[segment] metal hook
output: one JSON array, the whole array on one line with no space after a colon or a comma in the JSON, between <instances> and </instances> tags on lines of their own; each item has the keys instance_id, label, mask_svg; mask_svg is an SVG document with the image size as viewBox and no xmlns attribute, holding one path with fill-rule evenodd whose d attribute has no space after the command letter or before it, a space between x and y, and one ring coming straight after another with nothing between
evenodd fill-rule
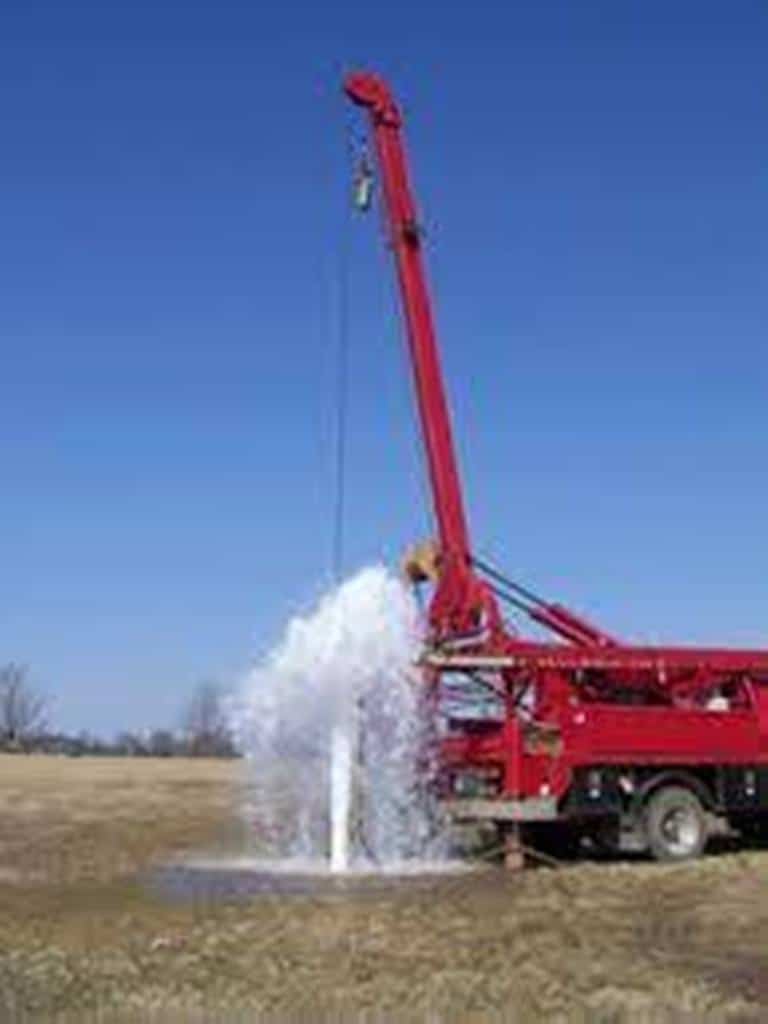
<instances>
[{"instance_id":1,"label":"metal hook","mask_svg":"<svg viewBox=\"0 0 768 1024\"><path fill-rule=\"evenodd\" d=\"M354 182L354 203L356 208L362 212L367 212L372 205L374 186L374 176L372 166L367 151L363 149L360 156Z\"/></svg>"}]
</instances>

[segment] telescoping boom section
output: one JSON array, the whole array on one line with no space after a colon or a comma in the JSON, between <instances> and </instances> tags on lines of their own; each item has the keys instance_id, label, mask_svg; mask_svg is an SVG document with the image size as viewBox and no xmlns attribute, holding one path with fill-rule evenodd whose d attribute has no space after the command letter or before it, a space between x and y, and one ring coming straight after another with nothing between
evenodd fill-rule
<instances>
[{"instance_id":1,"label":"telescoping boom section","mask_svg":"<svg viewBox=\"0 0 768 1024\"><path fill-rule=\"evenodd\" d=\"M385 219L396 271L433 504L436 536L410 554L406 568L412 580L432 585L428 638L423 656L425 682L432 690L442 732L437 787L448 813L459 819L493 821L507 834L513 852L523 828L538 846L593 845L650 850L658 858L681 859L702 852L714 823L752 837L768 828L768 650L636 646L624 642L560 604L548 602L477 557L471 543L424 260L424 239L413 194L404 143L402 114L387 84L377 74L353 73L345 81L346 94L367 112L378 166ZM547 640L519 635L502 612L520 613L550 635Z\"/></svg>"}]
</instances>

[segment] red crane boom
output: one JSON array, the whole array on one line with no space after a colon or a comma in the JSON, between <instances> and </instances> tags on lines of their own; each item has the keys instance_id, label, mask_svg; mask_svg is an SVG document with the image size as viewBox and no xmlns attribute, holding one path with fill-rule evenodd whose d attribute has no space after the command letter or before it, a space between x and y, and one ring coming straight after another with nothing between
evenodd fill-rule
<instances>
[{"instance_id":1,"label":"red crane boom","mask_svg":"<svg viewBox=\"0 0 768 1024\"><path fill-rule=\"evenodd\" d=\"M472 554L460 479L422 250L422 236L403 143L401 113L386 83L378 76L367 72L348 75L344 86L349 97L369 112L383 187L387 222L397 271L422 433L426 454L439 537L440 585L432 609L432 622L437 635L461 634L488 624L497 629L501 619L491 589L472 572ZM568 641L580 645L613 644L613 638L562 605L545 603L518 587L517 603L532 619Z\"/></svg>"},{"instance_id":2,"label":"red crane boom","mask_svg":"<svg viewBox=\"0 0 768 1024\"><path fill-rule=\"evenodd\" d=\"M437 342L431 300L427 285L422 252L422 234L412 193L406 157L401 138L402 119L398 108L386 84L374 74L353 74L346 79L346 91L354 102L369 110L378 160L381 171L389 233L397 270L417 398L421 429L425 447L444 571L456 579L468 570L470 554L467 523Z\"/></svg>"}]
</instances>

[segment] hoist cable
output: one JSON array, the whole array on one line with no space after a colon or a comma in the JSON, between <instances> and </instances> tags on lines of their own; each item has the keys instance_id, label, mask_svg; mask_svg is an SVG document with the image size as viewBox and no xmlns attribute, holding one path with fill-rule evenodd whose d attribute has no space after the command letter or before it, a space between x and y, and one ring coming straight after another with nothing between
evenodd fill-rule
<instances>
[{"instance_id":1,"label":"hoist cable","mask_svg":"<svg viewBox=\"0 0 768 1024\"><path fill-rule=\"evenodd\" d=\"M352 218L349 191L345 189L344 215L338 235L334 290L336 349L335 355L334 466L331 559L333 583L340 583L344 566L348 488L347 476L350 394L351 330L351 232ZM370 206L370 191L366 191L366 201L361 205L359 187L362 177L371 173L367 137L347 119L344 142L347 166L360 169L361 174L355 178L355 197L358 210L367 211ZM411 379L405 406L411 423L411 436L418 442L422 436L422 425L413 404L413 371L407 339L401 339L396 346L403 380ZM426 482L428 475L426 458L421 444L415 443L417 466L413 466L413 454L410 454L411 470L416 469L417 488L420 493L422 513L427 523L431 521L430 509L432 504ZM380 231L385 239L385 249L392 250L390 232L382 204L374 202ZM393 309L402 311L402 299L391 273L386 275Z\"/></svg>"},{"instance_id":2,"label":"hoist cable","mask_svg":"<svg viewBox=\"0 0 768 1024\"><path fill-rule=\"evenodd\" d=\"M334 472L331 564L333 581L337 585L341 580L344 562L346 505L347 501L347 443L349 410L350 330L350 218L347 195L345 190L343 211L338 239L335 274L335 329L336 333ZM348 156L352 143L351 131L348 126L345 135L345 160Z\"/></svg>"}]
</instances>

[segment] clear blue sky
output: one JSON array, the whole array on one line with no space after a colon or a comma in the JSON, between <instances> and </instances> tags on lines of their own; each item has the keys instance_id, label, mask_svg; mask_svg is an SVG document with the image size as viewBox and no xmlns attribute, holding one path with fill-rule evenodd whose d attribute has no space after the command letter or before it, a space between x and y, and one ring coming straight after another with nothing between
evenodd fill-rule
<instances>
[{"instance_id":1,"label":"clear blue sky","mask_svg":"<svg viewBox=\"0 0 768 1024\"><path fill-rule=\"evenodd\" d=\"M768 60L768 7L760 0L732 3L680 0L425 4L165 2L67 4L9 0L0 15L0 344L2 348L0 594L0 658L29 662L37 683L55 697L58 724L102 730L174 723L189 691L201 676L231 682L328 580L331 558L335 313L341 238L349 237L353 349L346 566L396 557L427 524L408 388L388 267L375 224L347 214L346 128L356 120L338 93L341 68L365 64L390 76L407 109L413 166L430 242L430 262L477 547L538 588L599 618L610 631L640 639L768 644Z\"/></svg>"}]
</instances>

